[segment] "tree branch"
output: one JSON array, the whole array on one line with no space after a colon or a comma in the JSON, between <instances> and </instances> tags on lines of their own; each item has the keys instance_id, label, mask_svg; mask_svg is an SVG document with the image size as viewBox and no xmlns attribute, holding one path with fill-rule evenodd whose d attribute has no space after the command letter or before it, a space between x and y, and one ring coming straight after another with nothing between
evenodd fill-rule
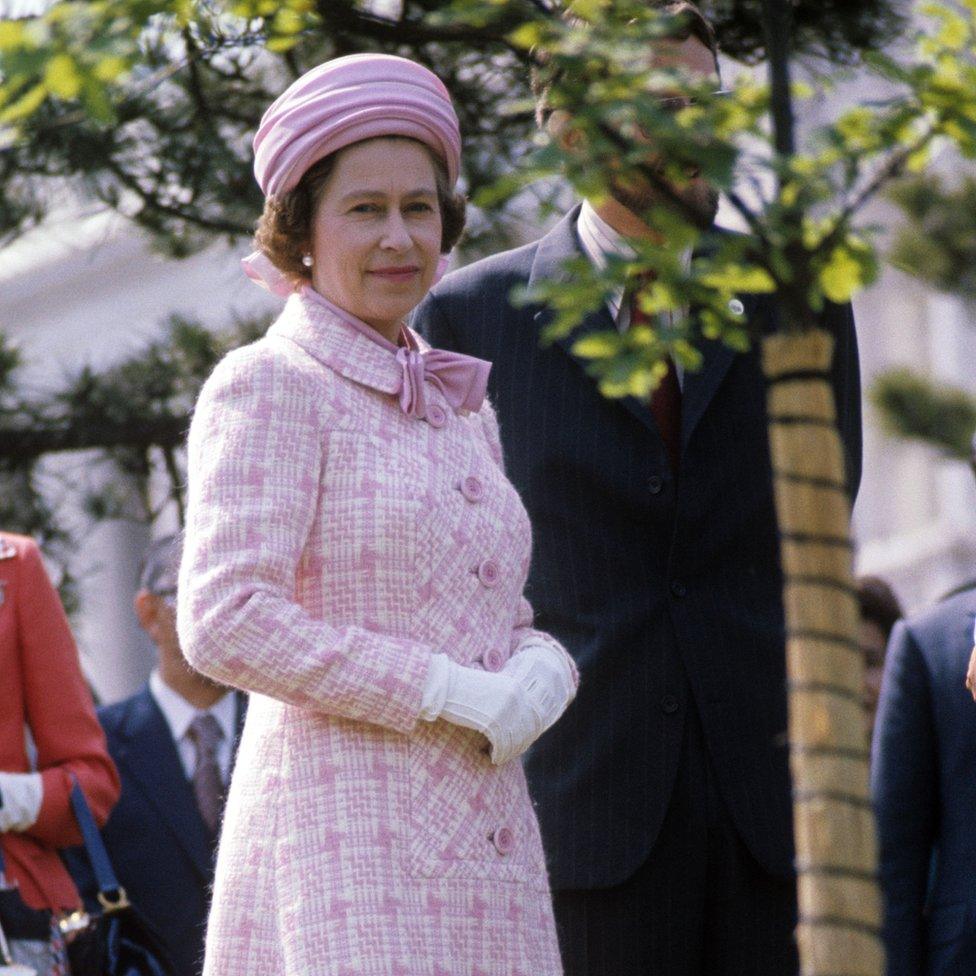
<instances>
[{"instance_id":1,"label":"tree branch","mask_svg":"<svg viewBox=\"0 0 976 976\"><path fill-rule=\"evenodd\" d=\"M93 449L110 450L114 448L144 448L152 444L171 449L179 446L184 442L190 419L188 415L156 417L121 423L102 420L82 426L68 422L36 425L23 429L0 429L0 459L16 459L18 463L50 453Z\"/></svg>"}]
</instances>

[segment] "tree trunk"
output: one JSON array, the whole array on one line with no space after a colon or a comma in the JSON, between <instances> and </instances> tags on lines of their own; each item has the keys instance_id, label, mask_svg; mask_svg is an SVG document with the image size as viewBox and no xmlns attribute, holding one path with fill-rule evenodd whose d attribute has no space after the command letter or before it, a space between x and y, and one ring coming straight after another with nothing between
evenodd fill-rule
<instances>
[{"instance_id":1,"label":"tree trunk","mask_svg":"<svg viewBox=\"0 0 976 976\"><path fill-rule=\"evenodd\" d=\"M857 640L859 609L852 585L849 499L846 492L844 460L829 377L834 340L820 329L800 333L781 333L763 340L763 359L768 388L770 446L781 541L787 635L789 718L799 905L798 941L802 976L880 976L885 962L880 940L881 902L876 878L877 858L875 830L869 794L868 753L861 696L864 667Z\"/></svg>"}]
</instances>

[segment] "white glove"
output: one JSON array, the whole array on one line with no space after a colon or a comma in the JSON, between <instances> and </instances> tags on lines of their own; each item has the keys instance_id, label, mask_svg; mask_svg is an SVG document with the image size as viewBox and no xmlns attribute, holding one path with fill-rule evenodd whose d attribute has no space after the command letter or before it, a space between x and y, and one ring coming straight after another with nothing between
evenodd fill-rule
<instances>
[{"instance_id":1,"label":"white glove","mask_svg":"<svg viewBox=\"0 0 976 976\"><path fill-rule=\"evenodd\" d=\"M0 833L27 830L35 823L39 814L43 796L43 786L41 773L20 773L0 772Z\"/></svg>"},{"instance_id":2,"label":"white glove","mask_svg":"<svg viewBox=\"0 0 976 976\"><path fill-rule=\"evenodd\" d=\"M525 691L542 721L542 727L536 738L553 725L576 696L576 685L569 667L561 653L549 645L541 642L524 646L513 655L502 669L501 673L513 677Z\"/></svg>"},{"instance_id":3,"label":"white glove","mask_svg":"<svg viewBox=\"0 0 976 976\"><path fill-rule=\"evenodd\" d=\"M547 645L536 645L520 653L498 673L462 666L442 654L433 655L420 716L430 721L440 718L453 724L480 732L489 740L491 761L498 766L521 754L559 717L575 693L572 680L565 665ZM527 655L527 660L516 665L516 660Z\"/></svg>"}]
</instances>

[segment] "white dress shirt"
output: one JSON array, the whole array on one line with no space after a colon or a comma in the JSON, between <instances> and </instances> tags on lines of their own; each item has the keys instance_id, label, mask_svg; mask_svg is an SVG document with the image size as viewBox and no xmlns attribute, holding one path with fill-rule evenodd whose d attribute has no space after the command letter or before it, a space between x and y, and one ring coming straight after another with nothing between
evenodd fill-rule
<instances>
[{"instance_id":1,"label":"white dress shirt","mask_svg":"<svg viewBox=\"0 0 976 976\"><path fill-rule=\"evenodd\" d=\"M150 690L169 727L187 778L192 779L196 764L196 750L193 742L187 734L193 720L199 715L210 714L216 719L223 733L217 749L217 760L221 775L225 783L229 780L237 718L237 693L228 692L207 710L198 710L164 682L158 670L153 670L149 680Z\"/></svg>"},{"instance_id":2,"label":"white dress shirt","mask_svg":"<svg viewBox=\"0 0 976 976\"><path fill-rule=\"evenodd\" d=\"M597 212L589 201L584 200L577 221L577 232L582 250L597 269L603 270L607 265L607 257L612 255L628 260L633 260L636 254L625 238L606 222ZM608 297L607 308L620 333L626 331L630 325L630 307L624 300L624 290L621 286ZM674 363L679 383L683 388L684 370L680 363ZM681 256L686 268L690 268L692 252L689 248Z\"/></svg>"}]
</instances>

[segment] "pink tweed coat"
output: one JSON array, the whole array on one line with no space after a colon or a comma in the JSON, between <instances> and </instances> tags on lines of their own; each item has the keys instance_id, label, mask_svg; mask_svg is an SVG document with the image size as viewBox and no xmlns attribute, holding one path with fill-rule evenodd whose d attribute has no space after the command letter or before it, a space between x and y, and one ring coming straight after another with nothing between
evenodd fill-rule
<instances>
[{"instance_id":1,"label":"pink tweed coat","mask_svg":"<svg viewBox=\"0 0 976 976\"><path fill-rule=\"evenodd\" d=\"M539 831L519 762L493 767L480 735L447 723L418 720L430 656L438 650L467 665L497 670L529 640L555 642L531 629L531 610L522 595L530 558L530 527L519 497L503 473L495 416L487 404L476 414L455 414L433 383L427 383L427 420L406 415L395 396L403 380L395 354L311 300L295 295L264 339L231 354L217 367L200 396L190 434L188 525L179 589L179 628L186 656L202 672L253 693L222 829L204 973L215 976L553 976L561 971Z\"/></svg>"}]
</instances>

